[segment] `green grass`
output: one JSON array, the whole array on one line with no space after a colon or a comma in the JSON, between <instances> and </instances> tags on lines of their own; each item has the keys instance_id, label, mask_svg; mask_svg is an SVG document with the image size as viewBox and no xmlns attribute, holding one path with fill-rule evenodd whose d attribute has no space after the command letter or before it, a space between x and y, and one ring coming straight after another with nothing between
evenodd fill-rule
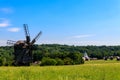
<instances>
[{"instance_id":1,"label":"green grass","mask_svg":"<svg viewBox=\"0 0 120 80\"><path fill-rule=\"evenodd\" d=\"M120 62L118 61L114 61L116 60L110 61L98 60L96 61L92 61L84 62L86 63L82 65L78 65L62 66L49 66L41 67L37 66L25 67L0 67L0 80L120 80Z\"/></svg>"}]
</instances>

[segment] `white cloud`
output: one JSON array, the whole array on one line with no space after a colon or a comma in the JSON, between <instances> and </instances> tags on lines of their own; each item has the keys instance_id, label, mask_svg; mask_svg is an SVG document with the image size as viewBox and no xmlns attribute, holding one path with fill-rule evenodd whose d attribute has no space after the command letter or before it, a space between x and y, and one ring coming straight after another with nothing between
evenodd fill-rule
<instances>
[{"instance_id":1,"label":"white cloud","mask_svg":"<svg viewBox=\"0 0 120 80\"><path fill-rule=\"evenodd\" d=\"M8 20L4 18L0 18L0 27L6 27L10 26L10 24L9 20Z\"/></svg>"},{"instance_id":2,"label":"white cloud","mask_svg":"<svg viewBox=\"0 0 120 80\"><path fill-rule=\"evenodd\" d=\"M6 45L7 40L0 40L0 46L6 46L7 44Z\"/></svg>"},{"instance_id":3,"label":"white cloud","mask_svg":"<svg viewBox=\"0 0 120 80\"><path fill-rule=\"evenodd\" d=\"M38 40L37 44L64 44L69 45L82 46L86 46L91 45L100 46L104 45L109 46L115 46L120 45L120 41L100 41L92 40L94 41L90 40L83 41L75 40L69 41L65 40L59 41L61 40L44 40L39 42Z\"/></svg>"},{"instance_id":4,"label":"white cloud","mask_svg":"<svg viewBox=\"0 0 120 80\"><path fill-rule=\"evenodd\" d=\"M72 42L72 44L76 45L80 45L85 46L90 45L103 46L101 45L111 46L120 45L120 41L77 41L79 42L75 41L77 42Z\"/></svg>"},{"instance_id":5,"label":"white cloud","mask_svg":"<svg viewBox=\"0 0 120 80\"><path fill-rule=\"evenodd\" d=\"M79 35L73 36L70 38L86 38L96 36L92 34L88 34L86 35Z\"/></svg>"},{"instance_id":6,"label":"white cloud","mask_svg":"<svg viewBox=\"0 0 120 80\"><path fill-rule=\"evenodd\" d=\"M0 8L0 12L7 13L12 13L14 11L10 8Z\"/></svg>"},{"instance_id":7,"label":"white cloud","mask_svg":"<svg viewBox=\"0 0 120 80\"><path fill-rule=\"evenodd\" d=\"M9 28L8 31L13 32L19 32L20 30L20 28Z\"/></svg>"}]
</instances>

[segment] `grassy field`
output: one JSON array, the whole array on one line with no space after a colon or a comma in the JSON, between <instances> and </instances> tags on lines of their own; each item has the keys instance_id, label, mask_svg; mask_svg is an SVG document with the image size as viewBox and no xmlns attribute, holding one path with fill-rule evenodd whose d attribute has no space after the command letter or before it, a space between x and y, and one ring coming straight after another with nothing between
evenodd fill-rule
<instances>
[{"instance_id":1,"label":"grassy field","mask_svg":"<svg viewBox=\"0 0 120 80\"><path fill-rule=\"evenodd\" d=\"M37 66L36 68L36 66L26 67L0 67L0 80L120 80L120 62L118 61L109 61L100 60L96 61L89 61L84 63L86 64L81 65L65 66L49 66L41 67Z\"/></svg>"}]
</instances>

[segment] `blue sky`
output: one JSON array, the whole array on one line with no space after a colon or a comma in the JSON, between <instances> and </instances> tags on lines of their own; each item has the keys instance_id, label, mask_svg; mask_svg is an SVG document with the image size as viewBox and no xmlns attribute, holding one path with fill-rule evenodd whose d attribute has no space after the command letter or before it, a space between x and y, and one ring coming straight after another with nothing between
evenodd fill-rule
<instances>
[{"instance_id":1,"label":"blue sky","mask_svg":"<svg viewBox=\"0 0 120 80\"><path fill-rule=\"evenodd\" d=\"M77 45L120 45L120 1L118 0L0 0L0 45L6 45L6 41L9 40L16 40L14 41L26 39L25 38L23 26L24 23L28 24L31 37L32 38L34 38L39 31L42 31L43 33L40 38L37 42L39 44L51 44L56 43L60 44Z\"/></svg>"}]
</instances>

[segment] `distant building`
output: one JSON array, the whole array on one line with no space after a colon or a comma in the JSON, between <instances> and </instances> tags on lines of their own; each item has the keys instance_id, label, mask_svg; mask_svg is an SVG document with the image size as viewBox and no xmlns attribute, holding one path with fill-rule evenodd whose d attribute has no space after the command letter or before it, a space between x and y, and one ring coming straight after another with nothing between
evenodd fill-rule
<instances>
[{"instance_id":1,"label":"distant building","mask_svg":"<svg viewBox=\"0 0 120 80\"><path fill-rule=\"evenodd\" d=\"M85 61L91 60L90 59L88 55L87 52L85 52L83 58Z\"/></svg>"}]
</instances>

